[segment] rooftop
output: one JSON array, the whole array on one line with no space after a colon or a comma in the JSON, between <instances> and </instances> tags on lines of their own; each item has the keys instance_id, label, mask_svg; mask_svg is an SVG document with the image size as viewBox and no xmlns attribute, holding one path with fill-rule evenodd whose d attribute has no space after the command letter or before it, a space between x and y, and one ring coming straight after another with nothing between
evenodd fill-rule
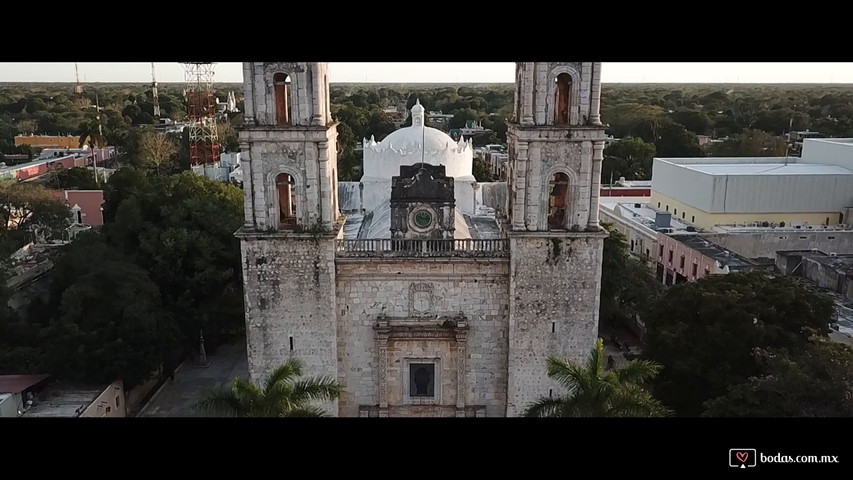
<instances>
[{"instance_id":1,"label":"rooftop","mask_svg":"<svg viewBox=\"0 0 853 480\"><path fill-rule=\"evenodd\" d=\"M104 387L67 385L57 385L48 388L37 396L33 406L22 415L29 417L77 417L104 391Z\"/></svg>"},{"instance_id":2,"label":"rooftop","mask_svg":"<svg viewBox=\"0 0 853 480\"><path fill-rule=\"evenodd\" d=\"M744 257L728 249L709 241L698 235L689 235L679 234L670 236L672 238L705 256L709 257L718 262L723 266L727 266L732 271L755 266L755 263Z\"/></svg>"},{"instance_id":3,"label":"rooftop","mask_svg":"<svg viewBox=\"0 0 853 480\"><path fill-rule=\"evenodd\" d=\"M629 221L634 221L654 231L657 231L655 220L658 212L667 213L656 209L648 203L649 197L599 197L599 206L611 211L615 215ZM688 227L697 228L672 216L670 221L670 225L664 228L671 228L675 232L688 232Z\"/></svg>"},{"instance_id":4,"label":"rooftop","mask_svg":"<svg viewBox=\"0 0 853 480\"><path fill-rule=\"evenodd\" d=\"M13 394L22 392L42 382L50 376L46 374L40 374L38 375L0 375L0 393L8 393Z\"/></svg>"},{"instance_id":5,"label":"rooftop","mask_svg":"<svg viewBox=\"0 0 853 480\"><path fill-rule=\"evenodd\" d=\"M814 164L778 163L731 163L709 164L690 164L681 166L689 169L710 175L719 176L734 175L853 175L853 171L838 166ZM718 160L729 160L724 157Z\"/></svg>"}]
</instances>

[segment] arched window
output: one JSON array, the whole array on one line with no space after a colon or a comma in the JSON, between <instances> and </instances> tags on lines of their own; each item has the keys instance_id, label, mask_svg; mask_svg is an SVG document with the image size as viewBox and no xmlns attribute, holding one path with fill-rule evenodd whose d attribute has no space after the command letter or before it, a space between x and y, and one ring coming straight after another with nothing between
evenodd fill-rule
<instances>
[{"instance_id":1,"label":"arched window","mask_svg":"<svg viewBox=\"0 0 853 480\"><path fill-rule=\"evenodd\" d=\"M281 173L276 178L276 187L278 195L279 225L283 227L292 226L296 226L296 191L293 177L286 173Z\"/></svg>"},{"instance_id":2,"label":"arched window","mask_svg":"<svg viewBox=\"0 0 853 480\"><path fill-rule=\"evenodd\" d=\"M287 74L281 73L276 73L273 78L275 93L276 119L276 125L290 125L289 99L290 95L291 79Z\"/></svg>"},{"instance_id":3,"label":"arched window","mask_svg":"<svg viewBox=\"0 0 853 480\"><path fill-rule=\"evenodd\" d=\"M549 204L548 229L558 229L560 230L567 229L568 220L567 216L568 212L569 188L569 178L567 174L559 172L552 177L549 187Z\"/></svg>"},{"instance_id":4,"label":"arched window","mask_svg":"<svg viewBox=\"0 0 853 480\"><path fill-rule=\"evenodd\" d=\"M570 99L572 87L572 78L570 74L566 73L560 73L555 80L556 84L555 95L555 124L560 125L569 124L570 118L571 99Z\"/></svg>"}]
</instances>

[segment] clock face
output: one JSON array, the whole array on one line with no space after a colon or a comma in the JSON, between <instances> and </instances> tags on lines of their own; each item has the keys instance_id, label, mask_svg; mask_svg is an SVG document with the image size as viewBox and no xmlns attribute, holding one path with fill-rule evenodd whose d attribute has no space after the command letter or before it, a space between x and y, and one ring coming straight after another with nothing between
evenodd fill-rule
<instances>
[{"instance_id":1,"label":"clock face","mask_svg":"<svg viewBox=\"0 0 853 480\"><path fill-rule=\"evenodd\" d=\"M413 219L416 226L420 228L428 228L432 223L433 218L431 213L426 210L421 210L416 212Z\"/></svg>"}]
</instances>

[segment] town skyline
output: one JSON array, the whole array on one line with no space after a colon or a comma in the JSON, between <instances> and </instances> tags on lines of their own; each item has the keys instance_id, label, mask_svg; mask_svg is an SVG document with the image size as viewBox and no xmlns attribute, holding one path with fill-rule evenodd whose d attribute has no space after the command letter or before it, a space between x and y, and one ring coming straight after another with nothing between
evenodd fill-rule
<instances>
[{"instance_id":1,"label":"town skyline","mask_svg":"<svg viewBox=\"0 0 853 480\"><path fill-rule=\"evenodd\" d=\"M738 62L716 63L604 62L602 70L602 83L721 83L725 84L774 83L819 83L836 84L853 83L853 63L772 63ZM486 62L452 63L420 62L378 63L329 62L329 69L332 83L512 83L514 79L514 64ZM78 64L80 82L85 83L145 83L151 81L151 64L146 62L96 63L82 62ZM0 63L0 82L41 82L62 83L75 81L75 66L74 62L32 63ZM242 65L236 62L224 62L216 64L215 81L222 83L242 83ZM163 83L184 82L183 69L179 63L155 62L157 81Z\"/></svg>"}]
</instances>

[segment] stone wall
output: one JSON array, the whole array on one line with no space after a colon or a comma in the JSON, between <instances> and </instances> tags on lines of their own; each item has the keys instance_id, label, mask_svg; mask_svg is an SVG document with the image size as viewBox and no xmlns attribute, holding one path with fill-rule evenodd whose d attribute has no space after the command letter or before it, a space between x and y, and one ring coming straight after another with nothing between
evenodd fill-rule
<instances>
[{"instance_id":1,"label":"stone wall","mask_svg":"<svg viewBox=\"0 0 853 480\"><path fill-rule=\"evenodd\" d=\"M241 242L245 299L249 374L254 383L264 382L273 370L293 357L302 361L304 376L324 375L337 376L337 356L335 316L336 306L335 291L334 236L326 235L238 232ZM324 405L331 414L337 414L337 405Z\"/></svg>"},{"instance_id":2,"label":"stone wall","mask_svg":"<svg viewBox=\"0 0 853 480\"><path fill-rule=\"evenodd\" d=\"M407 358L440 358L442 390L439 404L447 411L460 404L485 406L487 416L505 416L507 377L507 318L509 305L508 264L507 259L462 259L458 258L412 259L341 259L336 264L337 311L338 317L337 346L339 381L344 384L346 391L339 405L340 416L358 416L360 406L380 406L380 378L385 377L385 398L392 417L420 411L438 412L435 407L405 405L404 387L407 381L404 363ZM453 338L407 339L388 338L384 374L380 366L379 335L375 326L380 315L400 324L438 326L444 317L455 317L460 313L464 314L468 324L462 360L464 387L460 393L457 389L460 368L459 342ZM422 304L415 305L415 291L420 292Z\"/></svg>"},{"instance_id":3,"label":"stone wall","mask_svg":"<svg viewBox=\"0 0 853 480\"><path fill-rule=\"evenodd\" d=\"M548 378L546 362L549 355L567 357L576 362L584 362L598 335L598 318L603 240L607 233L546 233L528 234L510 233L511 264L510 269L510 302L507 416L519 416L533 402L542 396L548 396L552 389L555 396L564 393L561 386Z\"/></svg>"}]
</instances>

